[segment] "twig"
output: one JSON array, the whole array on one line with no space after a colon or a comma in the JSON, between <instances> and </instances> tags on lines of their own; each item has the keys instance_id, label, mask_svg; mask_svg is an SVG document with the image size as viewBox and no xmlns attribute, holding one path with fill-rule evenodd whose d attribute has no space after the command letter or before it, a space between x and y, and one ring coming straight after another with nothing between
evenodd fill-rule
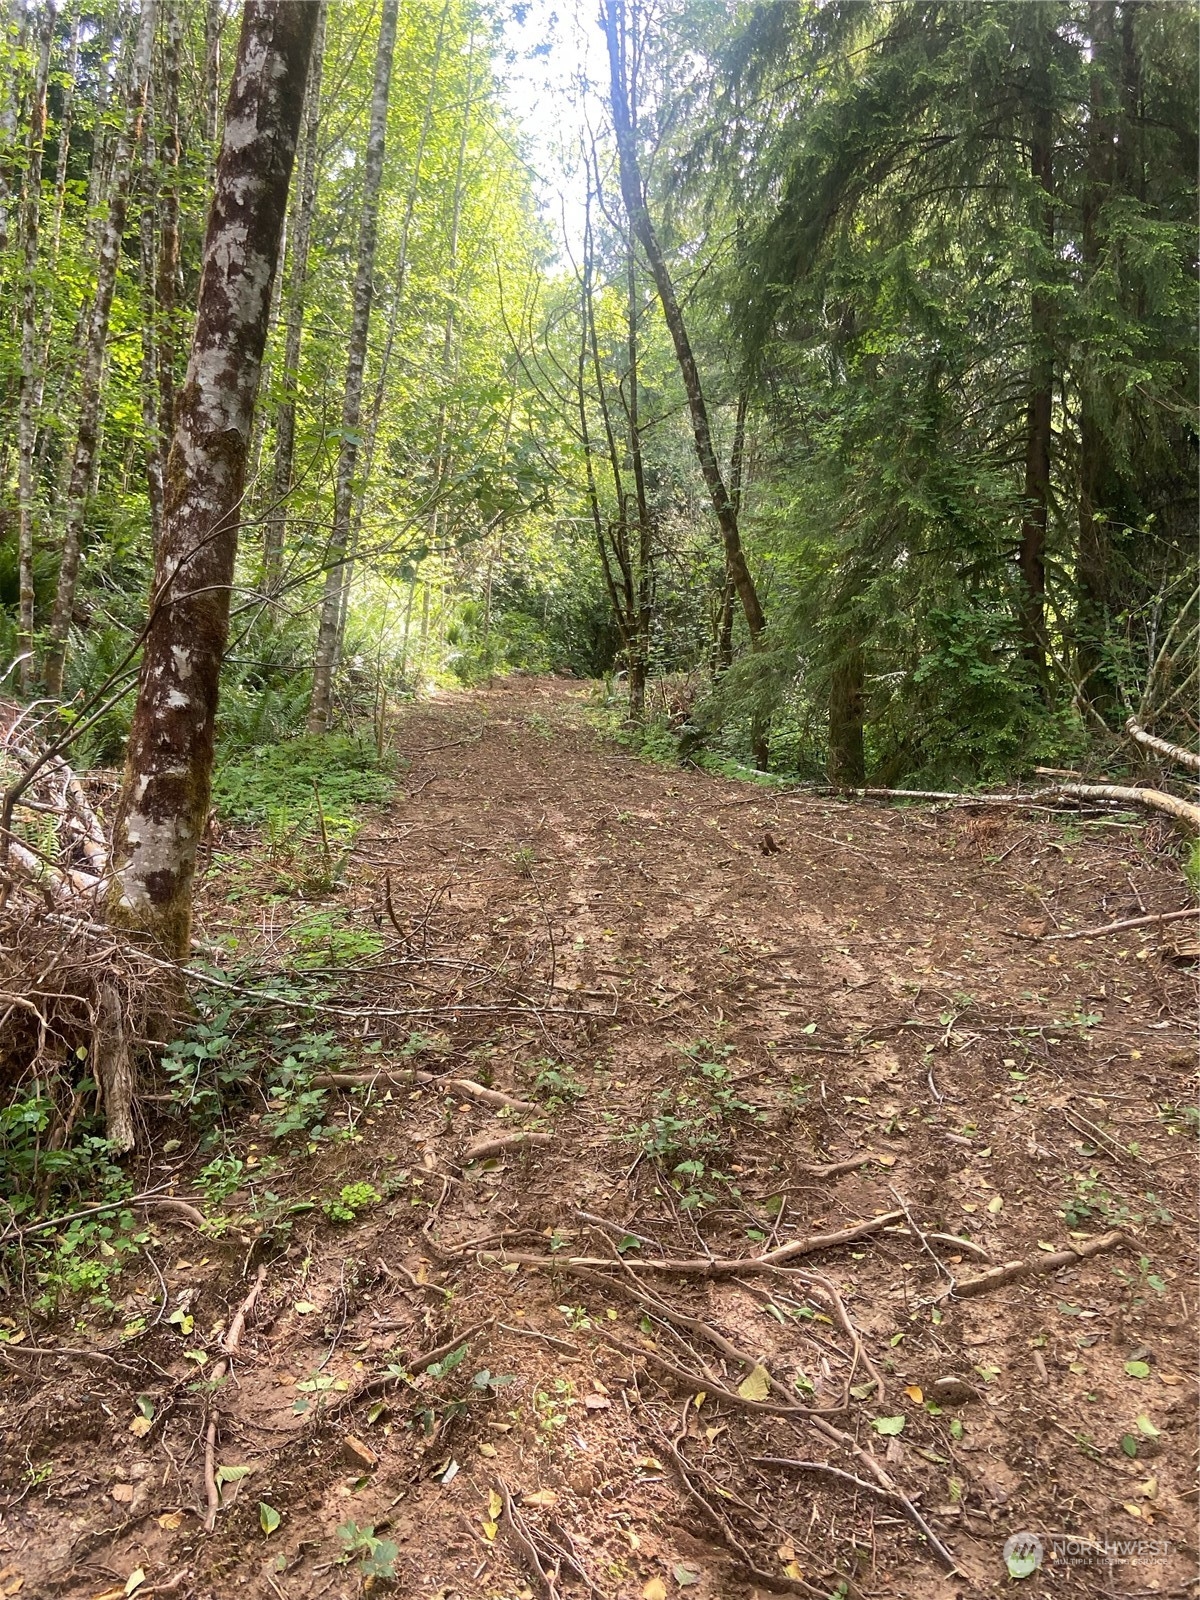
<instances>
[{"instance_id":1,"label":"twig","mask_svg":"<svg viewBox=\"0 0 1200 1600\"><path fill-rule=\"evenodd\" d=\"M410 1087L415 1084L433 1087L496 1107L531 1114L541 1109L536 1103L520 1099L465 1079L447 1078L413 1069L402 1069L396 1073L380 1069L375 1071L321 1073L313 1075L309 1083L315 1088L388 1087Z\"/></svg>"},{"instance_id":2,"label":"twig","mask_svg":"<svg viewBox=\"0 0 1200 1600\"><path fill-rule=\"evenodd\" d=\"M952 1291L955 1283L954 1275L945 1267L934 1251L927 1237L914 1218L906 1201L893 1186L889 1186L889 1191L903 1210L909 1231L918 1241L922 1249L933 1263L937 1274L946 1278Z\"/></svg>"},{"instance_id":3,"label":"twig","mask_svg":"<svg viewBox=\"0 0 1200 1600\"><path fill-rule=\"evenodd\" d=\"M513 1334L543 1342L558 1350L577 1358L582 1354L578 1347L565 1340L533 1328L501 1323L496 1324L499 1329Z\"/></svg>"},{"instance_id":4,"label":"twig","mask_svg":"<svg viewBox=\"0 0 1200 1600\"><path fill-rule=\"evenodd\" d=\"M266 1264L260 1264L253 1284L235 1312L220 1345L225 1354L214 1366L208 1379L211 1386L209 1413L205 1430L204 1475L207 1503L204 1531L210 1533L214 1530L221 1503L220 1487L215 1476L215 1458L219 1413L211 1401L229 1371L232 1361L238 1350L247 1319L261 1293L267 1274Z\"/></svg>"},{"instance_id":5,"label":"twig","mask_svg":"<svg viewBox=\"0 0 1200 1600\"><path fill-rule=\"evenodd\" d=\"M929 1542L930 1546L951 1572L958 1571L956 1559L932 1529L910 1499L897 1488L871 1482L826 1463L776 1457L752 1457L754 1464L817 1472L848 1483L860 1490L895 1505L913 1523Z\"/></svg>"}]
</instances>

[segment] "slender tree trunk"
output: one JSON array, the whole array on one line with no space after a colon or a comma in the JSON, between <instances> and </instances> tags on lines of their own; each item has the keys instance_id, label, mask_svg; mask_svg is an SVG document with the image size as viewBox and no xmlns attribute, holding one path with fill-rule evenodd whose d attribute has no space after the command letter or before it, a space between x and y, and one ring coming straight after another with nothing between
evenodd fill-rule
<instances>
[{"instance_id":1,"label":"slender tree trunk","mask_svg":"<svg viewBox=\"0 0 1200 1600\"><path fill-rule=\"evenodd\" d=\"M75 87L79 58L80 20L77 8L72 18L67 57L66 75L57 130L58 148L55 177L54 204L47 253L51 275L58 266L66 201L68 168L73 122ZM53 325L54 295L46 294L44 300L38 336L39 359L37 365L34 410L40 431L35 477L43 468L50 431L41 415L50 360Z\"/></svg>"},{"instance_id":2,"label":"slender tree trunk","mask_svg":"<svg viewBox=\"0 0 1200 1600\"><path fill-rule=\"evenodd\" d=\"M142 359L141 392L146 478L153 548L157 548L161 536L164 495L165 465L160 407L158 342L159 332L156 299L158 277L156 228L157 190L156 166L150 146L152 135L148 128L143 143L141 202L139 225Z\"/></svg>"},{"instance_id":3,"label":"slender tree trunk","mask_svg":"<svg viewBox=\"0 0 1200 1600\"><path fill-rule=\"evenodd\" d=\"M221 55L221 37L224 24L221 0L206 0L204 18L204 58L202 96L203 132L205 144L205 168L207 177L212 180L220 105Z\"/></svg>"},{"instance_id":4,"label":"slender tree trunk","mask_svg":"<svg viewBox=\"0 0 1200 1600\"><path fill-rule=\"evenodd\" d=\"M633 474L638 535L634 639L635 643L630 662L630 717L640 724L645 718L646 685L649 676L654 592L653 549L653 528L646 490L639 407L639 310L633 235L629 233L626 242L627 299L627 395L629 452Z\"/></svg>"},{"instance_id":5,"label":"slender tree trunk","mask_svg":"<svg viewBox=\"0 0 1200 1600\"><path fill-rule=\"evenodd\" d=\"M830 686L828 775L831 784L860 785L865 782L864 728L864 694L865 662L862 647L854 646L845 651L834 667Z\"/></svg>"},{"instance_id":6,"label":"slender tree trunk","mask_svg":"<svg viewBox=\"0 0 1200 1600\"><path fill-rule=\"evenodd\" d=\"M735 591L732 577L726 560L719 605L714 677L720 677L733 664L733 610ZM730 464L730 498L740 525L744 469L745 435L748 407L748 391L744 384L739 391Z\"/></svg>"},{"instance_id":7,"label":"slender tree trunk","mask_svg":"<svg viewBox=\"0 0 1200 1600\"><path fill-rule=\"evenodd\" d=\"M46 687L52 696L61 696L67 645L80 563L83 525L97 451L106 339L121 250L132 162L139 141L146 102L156 18L155 0L143 0L126 112L114 157L113 181L108 214L99 254L97 280L84 346L76 441L69 483L58 586L51 620L45 670Z\"/></svg>"},{"instance_id":8,"label":"slender tree trunk","mask_svg":"<svg viewBox=\"0 0 1200 1600\"><path fill-rule=\"evenodd\" d=\"M1031 305L1029 395L1027 406L1024 502L1019 551L1024 654L1045 693L1047 639L1045 613L1046 551L1050 496L1054 361L1053 344L1054 330L1053 299L1042 284L1033 290ZM1054 171L1052 114L1048 103L1034 108L1030 171L1044 196L1039 222L1046 259L1037 266L1038 277L1048 271L1054 236Z\"/></svg>"},{"instance_id":9,"label":"slender tree trunk","mask_svg":"<svg viewBox=\"0 0 1200 1600\"><path fill-rule=\"evenodd\" d=\"M164 459L172 432L177 359L179 286L181 273L179 172L181 159L180 110L181 47L182 29L178 0L163 0L163 49L160 163L162 171L159 207L160 218L156 290L156 329L159 425Z\"/></svg>"},{"instance_id":10,"label":"slender tree trunk","mask_svg":"<svg viewBox=\"0 0 1200 1600\"><path fill-rule=\"evenodd\" d=\"M37 279L42 172L46 119L46 97L55 20L54 5L45 6L32 94L23 220L23 253L20 386L18 408L18 492L19 620L18 653L21 658L19 680L22 692L27 695L32 689L35 613L34 567L35 457L38 388L37 355L38 350Z\"/></svg>"},{"instance_id":11,"label":"slender tree trunk","mask_svg":"<svg viewBox=\"0 0 1200 1600\"><path fill-rule=\"evenodd\" d=\"M309 258L319 175L319 123L327 8L326 0L321 1L305 96L305 119L298 195L295 205L288 284L284 358L280 384L281 396L275 419L275 453L271 499L264 525L260 589L267 597L276 595L281 584L289 499L294 481L296 398L303 335Z\"/></svg>"},{"instance_id":12,"label":"slender tree trunk","mask_svg":"<svg viewBox=\"0 0 1200 1600\"><path fill-rule=\"evenodd\" d=\"M9 71L6 60L3 80L0 84L0 261L9 249L10 217L12 208L14 163L17 141L16 137L21 95L20 77L17 70ZM5 8L5 31L19 48L14 54L19 60L19 50L23 48L28 20L24 0L12 0Z\"/></svg>"},{"instance_id":13,"label":"slender tree trunk","mask_svg":"<svg viewBox=\"0 0 1200 1600\"><path fill-rule=\"evenodd\" d=\"M114 878L107 905L111 919L145 934L169 956L181 958L188 952L196 849L207 818L220 668L226 640L247 454L311 45L317 18L317 0L246 0L206 236L197 316L186 380L177 400L162 541L158 550L135 710L115 831Z\"/></svg>"},{"instance_id":14,"label":"slender tree trunk","mask_svg":"<svg viewBox=\"0 0 1200 1600\"><path fill-rule=\"evenodd\" d=\"M626 75L623 58L624 24L624 0L604 0L604 24L610 64L611 104L618 155L621 189L629 221L650 265L678 361L691 415L697 456L721 531L730 572L744 611L752 643L757 643L766 621L741 545L737 519L714 449L705 398L683 315L657 234L647 209L625 87Z\"/></svg>"},{"instance_id":15,"label":"slender tree trunk","mask_svg":"<svg viewBox=\"0 0 1200 1600\"><path fill-rule=\"evenodd\" d=\"M342 410L341 442L335 484L333 518L326 577L314 664L313 690L308 719L309 732L323 732L329 724L333 700L333 673L341 608L344 563L348 544L370 318L378 224L378 210L386 134L387 114L398 13L398 0L383 0L364 171L364 186L346 378Z\"/></svg>"}]
</instances>

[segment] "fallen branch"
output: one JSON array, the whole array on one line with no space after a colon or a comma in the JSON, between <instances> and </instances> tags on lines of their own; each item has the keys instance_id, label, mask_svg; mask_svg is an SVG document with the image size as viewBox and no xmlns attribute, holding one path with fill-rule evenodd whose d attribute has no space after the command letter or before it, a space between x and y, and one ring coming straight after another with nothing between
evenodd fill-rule
<instances>
[{"instance_id":1,"label":"fallen branch","mask_svg":"<svg viewBox=\"0 0 1200 1600\"><path fill-rule=\"evenodd\" d=\"M1162 924L1200 916L1200 905L1173 911L1118 920L1111 923L1063 933L1032 936L1037 939L1047 942L1103 937L1114 933Z\"/></svg>"},{"instance_id":2,"label":"fallen branch","mask_svg":"<svg viewBox=\"0 0 1200 1600\"><path fill-rule=\"evenodd\" d=\"M496 1137L486 1136L473 1142L464 1152L462 1157L464 1164L473 1162L529 1146L543 1146L551 1144L553 1136L547 1132L519 1132Z\"/></svg>"},{"instance_id":3,"label":"fallen branch","mask_svg":"<svg viewBox=\"0 0 1200 1600\"><path fill-rule=\"evenodd\" d=\"M964 1298L984 1293L1025 1277L1050 1274L1101 1253L1111 1251L1129 1243L1127 1236L1119 1230L1114 1230L1075 1246L1022 1259L1012 1260L974 1278L959 1281L953 1291L956 1298Z\"/></svg>"},{"instance_id":4,"label":"fallen branch","mask_svg":"<svg viewBox=\"0 0 1200 1600\"><path fill-rule=\"evenodd\" d=\"M1129 737L1137 743L1192 771L1200 772L1200 755L1194 752L1151 734L1140 725L1134 716L1130 716L1125 725L1125 730Z\"/></svg>"},{"instance_id":5,"label":"fallen branch","mask_svg":"<svg viewBox=\"0 0 1200 1600\"><path fill-rule=\"evenodd\" d=\"M1110 784L1061 784L1025 793L1016 792L971 795L959 792L820 786L807 793L853 799L934 802L958 806L1008 806L1021 807L1055 805L1064 800L1080 800L1144 808L1168 814L1190 834L1200 835L1200 807L1161 790Z\"/></svg>"},{"instance_id":6,"label":"fallen branch","mask_svg":"<svg viewBox=\"0 0 1200 1600\"><path fill-rule=\"evenodd\" d=\"M536 1103L523 1100L465 1079L447 1078L413 1069L403 1069L398 1072L377 1071L323 1073L314 1075L310 1081L313 1088L394 1087L410 1087L414 1085L427 1085L499 1108L530 1114L540 1109Z\"/></svg>"},{"instance_id":7,"label":"fallen branch","mask_svg":"<svg viewBox=\"0 0 1200 1600\"><path fill-rule=\"evenodd\" d=\"M873 1235L904 1221L904 1211L893 1211L836 1231L790 1242L758 1256L723 1258L678 1259L663 1257L622 1261L623 1265L635 1272L660 1272L665 1274L717 1278L777 1269L796 1259ZM568 1257L564 1259L531 1255L515 1255L502 1252L505 1261L549 1271L567 1267L610 1269L613 1263L610 1257Z\"/></svg>"}]
</instances>

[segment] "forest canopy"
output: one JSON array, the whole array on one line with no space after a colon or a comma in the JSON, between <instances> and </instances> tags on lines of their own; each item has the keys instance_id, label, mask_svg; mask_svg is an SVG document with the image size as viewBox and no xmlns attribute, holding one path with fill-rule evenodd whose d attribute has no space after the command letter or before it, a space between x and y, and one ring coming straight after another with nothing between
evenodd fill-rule
<instances>
[{"instance_id":1,"label":"forest canopy","mask_svg":"<svg viewBox=\"0 0 1200 1600\"><path fill-rule=\"evenodd\" d=\"M389 7L354 1L321 8L312 43L251 429L220 695L219 739L231 749L362 722L395 697L519 668L619 680L632 723L697 759L751 760L781 775L855 783L996 781L1044 762L1103 762L1129 715L1184 738L1196 694L1196 6L1102 0L784 4L613 3L573 22L459 0ZM0 65L0 638L8 690L88 708L75 762L117 762L127 739L178 395L185 381L212 188L241 12L223 0L91 6L14 1ZM558 62L554 128L525 124L506 79L517 57Z\"/></svg>"}]
</instances>

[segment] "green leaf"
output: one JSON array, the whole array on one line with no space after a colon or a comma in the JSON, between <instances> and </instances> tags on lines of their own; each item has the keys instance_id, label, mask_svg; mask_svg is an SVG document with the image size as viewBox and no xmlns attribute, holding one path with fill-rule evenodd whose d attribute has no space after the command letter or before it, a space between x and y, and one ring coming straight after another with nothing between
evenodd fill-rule
<instances>
[{"instance_id":1,"label":"green leaf","mask_svg":"<svg viewBox=\"0 0 1200 1600\"><path fill-rule=\"evenodd\" d=\"M1143 1380L1149 1377L1151 1369L1147 1362L1140 1360L1129 1360L1124 1365L1124 1370L1128 1376Z\"/></svg>"},{"instance_id":2,"label":"green leaf","mask_svg":"<svg viewBox=\"0 0 1200 1600\"><path fill-rule=\"evenodd\" d=\"M445 1377L457 1367L464 1359L468 1348L467 1344L463 1344L440 1361L432 1364L426 1370L432 1378L437 1379Z\"/></svg>"},{"instance_id":3,"label":"green leaf","mask_svg":"<svg viewBox=\"0 0 1200 1600\"><path fill-rule=\"evenodd\" d=\"M701 1573L697 1570L681 1564L676 1565L673 1570L673 1574L678 1585L684 1587L700 1583Z\"/></svg>"},{"instance_id":4,"label":"green leaf","mask_svg":"<svg viewBox=\"0 0 1200 1600\"><path fill-rule=\"evenodd\" d=\"M902 1415L875 1418L871 1424L877 1433L884 1436L892 1436L899 1435L905 1428L906 1418Z\"/></svg>"},{"instance_id":5,"label":"green leaf","mask_svg":"<svg viewBox=\"0 0 1200 1600\"><path fill-rule=\"evenodd\" d=\"M1153 1439L1159 1437L1160 1431L1150 1418L1144 1414L1140 1414L1136 1420L1136 1426L1145 1437Z\"/></svg>"},{"instance_id":6,"label":"green leaf","mask_svg":"<svg viewBox=\"0 0 1200 1600\"><path fill-rule=\"evenodd\" d=\"M259 1520L264 1535L269 1536L278 1529L281 1523L281 1515L275 1508L264 1502L259 1503Z\"/></svg>"}]
</instances>

